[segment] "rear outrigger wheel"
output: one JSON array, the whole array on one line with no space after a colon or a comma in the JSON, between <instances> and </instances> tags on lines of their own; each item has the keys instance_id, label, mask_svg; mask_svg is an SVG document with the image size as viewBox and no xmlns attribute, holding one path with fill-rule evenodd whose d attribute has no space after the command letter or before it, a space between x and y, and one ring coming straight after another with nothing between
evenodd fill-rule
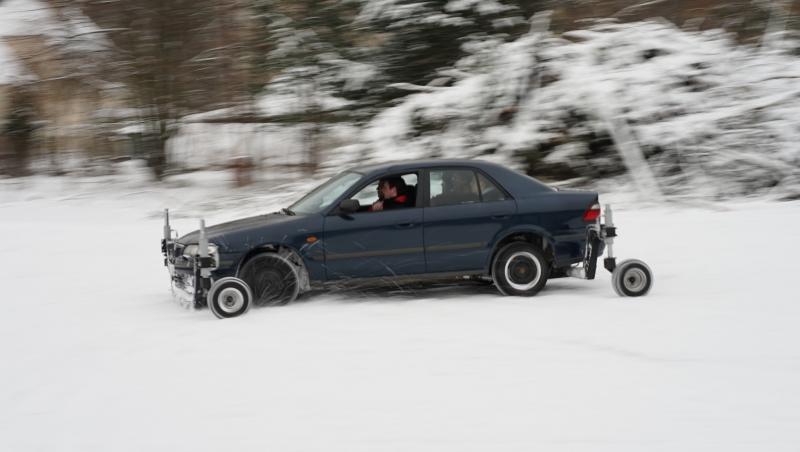
<instances>
[{"instance_id":1,"label":"rear outrigger wheel","mask_svg":"<svg viewBox=\"0 0 800 452\"><path fill-rule=\"evenodd\" d=\"M258 306L277 306L284 305L296 299L299 294L298 276L294 264L284 257L276 253L264 253L255 256L246 262L239 273L239 277L243 279L252 290L254 303Z\"/></svg>"},{"instance_id":2,"label":"rear outrigger wheel","mask_svg":"<svg viewBox=\"0 0 800 452\"><path fill-rule=\"evenodd\" d=\"M247 312L251 306L253 298L250 289L246 283L240 279L231 277L226 277L215 282L210 288L207 301L209 308L215 316L221 319L237 317Z\"/></svg>"},{"instance_id":3,"label":"rear outrigger wheel","mask_svg":"<svg viewBox=\"0 0 800 452\"><path fill-rule=\"evenodd\" d=\"M520 296L532 296L538 293L545 285L550 273L550 265L544 256L543 252L536 247L526 242L515 242L504 247L497 254L492 265L492 277L497 288L503 295Z\"/></svg>"},{"instance_id":4,"label":"rear outrigger wheel","mask_svg":"<svg viewBox=\"0 0 800 452\"><path fill-rule=\"evenodd\" d=\"M639 260L634 259L630 260L626 260L617 265L612 274L612 284L615 291L619 296L628 297L637 297L646 295L652 287L653 283L653 279L652 272L646 264Z\"/></svg>"}]
</instances>

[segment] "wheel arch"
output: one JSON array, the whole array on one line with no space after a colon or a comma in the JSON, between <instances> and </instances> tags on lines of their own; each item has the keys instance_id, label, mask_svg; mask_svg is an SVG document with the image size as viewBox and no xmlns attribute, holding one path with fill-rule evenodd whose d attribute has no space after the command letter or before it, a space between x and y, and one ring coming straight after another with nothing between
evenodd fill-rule
<instances>
[{"instance_id":1,"label":"wheel arch","mask_svg":"<svg viewBox=\"0 0 800 452\"><path fill-rule=\"evenodd\" d=\"M518 242L524 242L529 243L537 247L544 252L546 257L551 265L555 260L555 242L551 234L538 226L528 225L504 231L498 236L494 243L487 266L489 275L491 275L493 264L498 253L502 248L511 243Z\"/></svg>"},{"instance_id":2,"label":"wheel arch","mask_svg":"<svg viewBox=\"0 0 800 452\"><path fill-rule=\"evenodd\" d=\"M252 248L244 256L239 262L236 269L235 277L240 277L241 270L248 261L257 256L262 254L273 253L283 257L293 264L297 273L300 290L301 294L310 290L310 278L308 270L303 259L297 251L291 247L283 244L265 243Z\"/></svg>"}]
</instances>

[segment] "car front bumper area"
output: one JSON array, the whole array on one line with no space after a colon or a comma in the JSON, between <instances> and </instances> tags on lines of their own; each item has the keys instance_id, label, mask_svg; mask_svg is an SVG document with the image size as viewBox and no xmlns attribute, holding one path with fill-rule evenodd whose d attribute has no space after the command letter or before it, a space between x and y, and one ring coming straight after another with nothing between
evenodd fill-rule
<instances>
[{"instance_id":1,"label":"car front bumper area","mask_svg":"<svg viewBox=\"0 0 800 452\"><path fill-rule=\"evenodd\" d=\"M213 257L187 256L183 255L175 256L168 253L165 259L165 264L169 271L173 298L183 306L200 308L206 305L206 297L212 283L209 272L215 268ZM186 246L176 243L173 248L178 252Z\"/></svg>"},{"instance_id":2,"label":"car front bumper area","mask_svg":"<svg viewBox=\"0 0 800 452\"><path fill-rule=\"evenodd\" d=\"M183 306L199 308L207 305L207 295L212 283L211 272L217 268L217 255L211 252L206 235L204 221L200 221L200 239L198 244L181 244L173 238L173 231L170 227L168 210L165 210L165 216L164 237L161 241L161 251L164 258L163 263L169 270L173 298Z\"/></svg>"}]
</instances>

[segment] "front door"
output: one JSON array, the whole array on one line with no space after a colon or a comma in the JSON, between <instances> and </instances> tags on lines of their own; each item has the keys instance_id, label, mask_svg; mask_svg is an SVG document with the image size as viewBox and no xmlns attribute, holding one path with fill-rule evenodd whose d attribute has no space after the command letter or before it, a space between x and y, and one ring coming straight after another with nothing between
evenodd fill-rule
<instances>
[{"instance_id":1,"label":"front door","mask_svg":"<svg viewBox=\"0 0 800 452\"><path fill-rule=\"evenodd\" d=\"M387 277L402 275L420 274L425 272L425 259L423 243L423 209L415 206L393 210L371 211L362 211L350 214L329 215L325 219L324 244L325 252L326 274L328 280L338 280L350 278L379 277ZM410 185L404 188L408 194L416 193L416 175L403 175ZM377 199L373 185L378 186L376 181L361 190L369 197ZM358 199L368 206L371 200L367 200L363 194L355 194L352 199Z\"/></svg>"}]
</instances>

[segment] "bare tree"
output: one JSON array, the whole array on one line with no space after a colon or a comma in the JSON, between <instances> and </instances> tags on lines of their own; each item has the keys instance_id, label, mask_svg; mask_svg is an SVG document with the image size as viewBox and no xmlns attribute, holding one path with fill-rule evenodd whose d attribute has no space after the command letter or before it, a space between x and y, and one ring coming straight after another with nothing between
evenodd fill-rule
<instances>
[{"instance_id":1,"label":"bare tree","mask_svg":"<svg viewBox=\"0 0 800 452\"><path fill-rule=\"evenodd\" d=\"M167 168L166 142L175 131L175 122L188 114L241 104L248 99L247 60L249 58L245 39L241 32L247 27L236 27L245 15L240 14L245 6L236 0L86 0L81 4L83 12L105 31L113 54L111 72L127 85L144 128L145 153L148 164L159 179Z\"/></svg>"}]
</instances>

